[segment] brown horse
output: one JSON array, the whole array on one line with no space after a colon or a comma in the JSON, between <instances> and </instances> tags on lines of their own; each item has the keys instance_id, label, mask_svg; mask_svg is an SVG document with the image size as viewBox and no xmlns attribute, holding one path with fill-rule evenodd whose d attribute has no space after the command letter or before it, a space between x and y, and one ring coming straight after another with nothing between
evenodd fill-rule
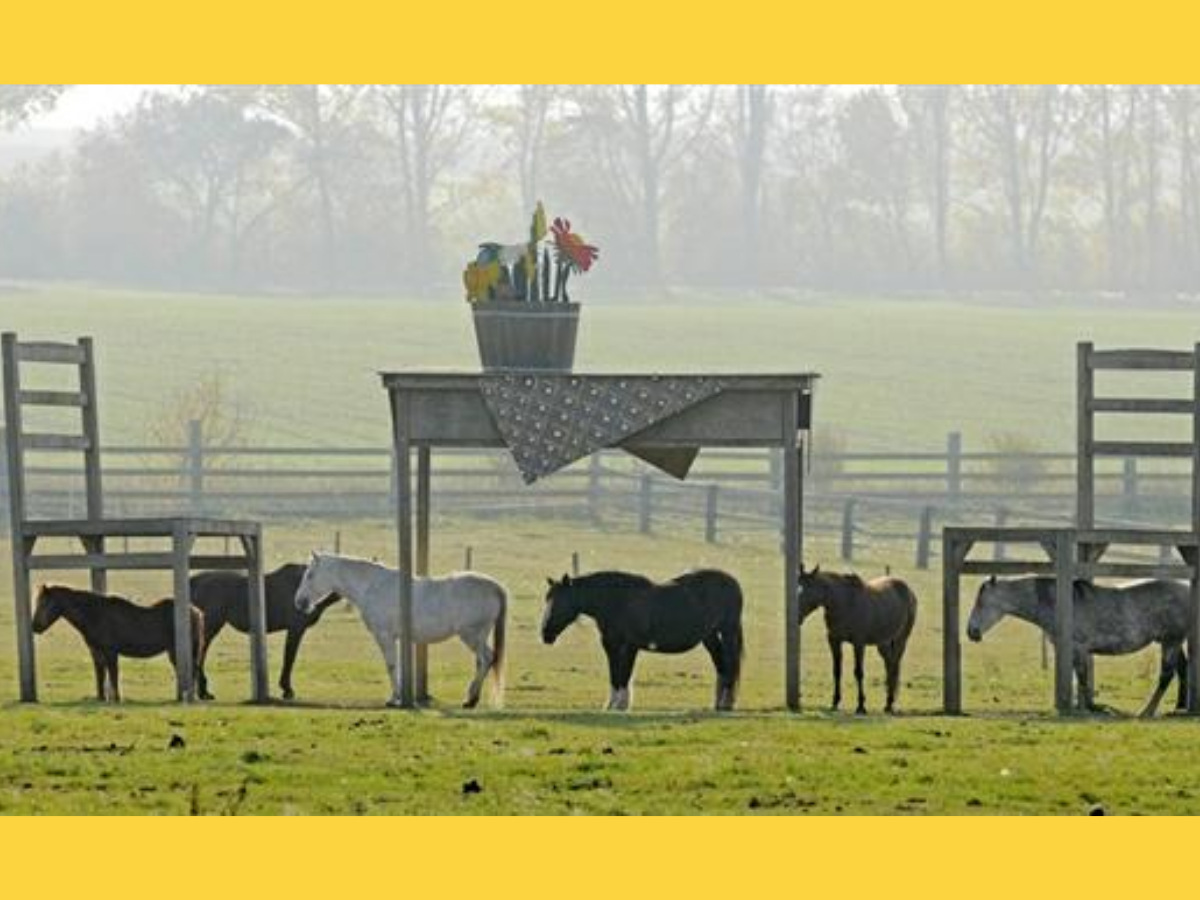
<instances>
[{"instance_id":1,"label":"brown horse","mask_svg":"<svg viewBox=\"0 0 1200 900\"><path fill-rule=\"evenodd\" d=\"M91 654L95 671L97 696L100 701L120 702L120 697L118 656L147 658L166 652L175 666L174 600L167 598L145 608L119 596L106 596L62 586L42 586L38 595L32 625L35 633L42 634L61 617L66 619L83 637ZM204 654L204 622L201 610L191 607L192 658L197 667Z\"/></svg>"},{"instance_id":2,"label":"brown horse","mask_svg":"<svg viewBox=\"0 0 1200 900\"><path fill-rule=\"evenodd\" d=\"M881 577L865 582L855 574L821 573L818 566L808 573L801 570L798 587L801 622L818 607L824 608L827 634L833 662L834 691L831 708L837 711L841 697L842 643L850 643L854 651L854 670L858 693L856 714L866 714L863 685L865 647L875 644L885 664L887 688L886 712L893 712L900 679L900 664L916 619L917 597L905 582L897 578Z\"/></svg>"}]
</instances>

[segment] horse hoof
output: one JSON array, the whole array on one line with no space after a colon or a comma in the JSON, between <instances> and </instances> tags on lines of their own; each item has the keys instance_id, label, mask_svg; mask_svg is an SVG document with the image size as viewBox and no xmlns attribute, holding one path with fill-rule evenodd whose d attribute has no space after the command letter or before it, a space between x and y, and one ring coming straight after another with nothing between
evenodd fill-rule
<instances>
[{"instance_id":1,"label":"horse hoof","mask_svg":"<svg viewBox=\"0 0 1200 900\"><path fill-rule=\"evenodd\" d=\"M293 700L295 697L294 691L290 689L282 689L281 697L285 700Z\"/></svg>"},{"instance_id":2,"label":"horse hoof","mask_svg":"<svg viewBox=\"0 0 1200 900\"><path fill-rule=\"evenodd\" d=\"M468 699L462 704L462 708L467 709L474 709L478 704L478 698L474 699Z\"/></svg>"},{"instance_id":3,"label":"horse hoof","mask_svg":"<svg viewBox=\"0 0 1200 900\"><path fill-rule=\"evenodd\" d=\"M389 708L398 709L404 707L402 702L399 698L392 697L387 700L385 705Z\"/></svg>"},{"instance_id":4,"label":"horse hoof","mask_svg":"<svg viewBox=\"0 0 1200 900\"><path fill-rule=\"evenodd\" d=\"M855 712L855 716L867 716L867 710L863 707L858 707Z\"/></svg>"}]
</instances>

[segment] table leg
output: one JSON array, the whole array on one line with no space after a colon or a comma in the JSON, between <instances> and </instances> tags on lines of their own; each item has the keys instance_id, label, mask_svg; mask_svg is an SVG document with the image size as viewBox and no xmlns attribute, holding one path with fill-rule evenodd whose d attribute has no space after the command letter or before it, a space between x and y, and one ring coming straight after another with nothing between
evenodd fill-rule
<instances>
[{"instance_id":1,"label":"table leg","mask_svg":"<svg viewBox=\"0 0 1200 900\"><path fill-rule=\"evenodd\" d=\"M431 480L431 448L423 444L417 450L416 537L416 554L415 575L422 577L429 575ZM428 644L416 644L414 682L416 703L424 705L430 702L428 686Z\"/></svg>"},{"instance_id":2,"label":"table leg","mask_svg":"<svg viewBox=\"0 0 1200 900\"><path fill-rule=\"evenodd\" d=\"M412 636L413 562L411 458L411 446L408 408L395 391L391 395L394 441L394 462L395 470L399 578L398 677L398 692L394 699L403 708L413 708L415 704L414 683L414 650Z\"/></svg>"},{"instance_id":3,"label":"table leg","mask_svg":"<svg viewBox=\"0 0 1200 900\"><path fill-rule=\"evenodd\" d=\"M192 650L190 571L190 558L194 537L184 529L176 528L173 537L175 664L178 701L188 703L194 700L194 661Z\"/></svg>"}]
</instances>

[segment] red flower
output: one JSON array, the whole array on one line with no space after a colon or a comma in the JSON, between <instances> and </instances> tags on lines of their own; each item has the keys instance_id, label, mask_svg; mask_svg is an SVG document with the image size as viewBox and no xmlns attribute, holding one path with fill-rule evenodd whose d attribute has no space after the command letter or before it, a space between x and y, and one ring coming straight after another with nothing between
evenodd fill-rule
<instances>
[{"instance_id":1,"label":"red flower","mask_svg":"<svg viewBox=\"0 0 1200 900\"><path fill-rule=\"evenodd\" d=\"M598 257L600 249L584 242L581 236L572 232L569 220L556 217L551 227L558 262L565 263L572 271L587 272Z\"/></svg>"}]
</instances>

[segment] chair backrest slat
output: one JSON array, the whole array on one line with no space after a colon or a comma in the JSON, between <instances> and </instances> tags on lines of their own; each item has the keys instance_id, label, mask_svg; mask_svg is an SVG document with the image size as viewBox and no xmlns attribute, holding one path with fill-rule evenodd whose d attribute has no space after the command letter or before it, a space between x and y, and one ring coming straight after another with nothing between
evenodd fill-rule
<instances>
[{"instance_id":1,"label":"chair backrest slat","mask_svg":"<svg viewBox=\"0 0 1200 900\"><path fill-rule=\"evenodd\" d=\"M103 507L94 355L91 338L83 337L73 344L52 342L19 342L15 333L4 333L2 337L6 456L11 516L14 535L22 533L22 526L28 519L25 458L26 451L51 450L80 452L83 456L88 519L103 518ZM24 390L21 385L21 363L64 364L77 367L79 374L79 390ZM79 408L82 434L33 433L25 431L23 406Z\"/></svg>"}]
</instances>

